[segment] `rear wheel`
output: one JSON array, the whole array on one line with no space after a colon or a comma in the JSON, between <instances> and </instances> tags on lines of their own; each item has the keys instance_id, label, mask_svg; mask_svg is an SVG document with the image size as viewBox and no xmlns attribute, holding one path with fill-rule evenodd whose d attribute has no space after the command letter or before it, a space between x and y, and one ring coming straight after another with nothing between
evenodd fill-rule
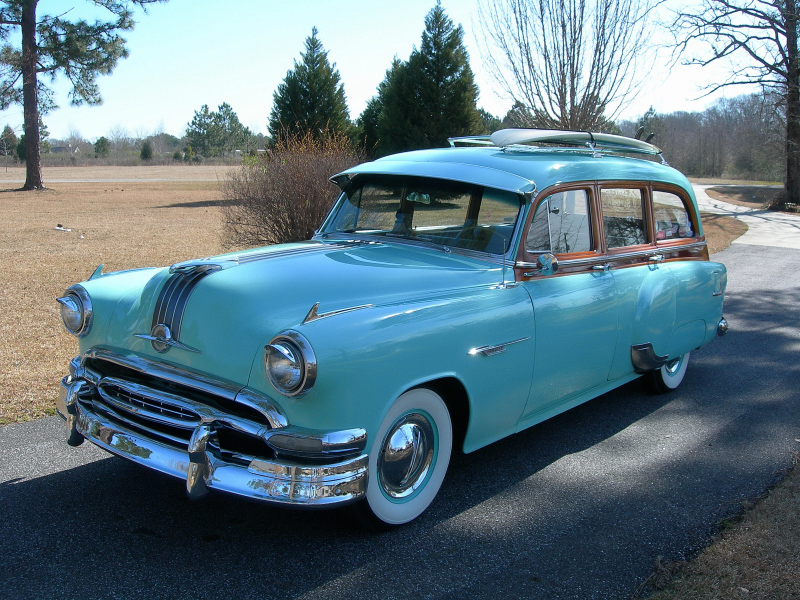
<instances>
[{"instance_id":1,"label":"rear wheel","mask_svg":"<svg viewBox=\"0 0 800 600\"><path fill-rule=\"evenodd\" d=\"M365 506L374 524L385 526L399 525L411 521L427 509L438 492L448 467L453 443L452 424L448 409L441 397L431 390L424 388L415 388L401 395L387 412L372 443L369 458L369 476Z\"/></svg>"},{"instance_id":2,"label":"rear wheel","mask_svg":"<svg viewBox=\"0 0 800 600\"><path fill-rule=\"evenodd\" d=\"M684 378L690 357L690 353L688 352L683 355L665 364L658 370L651 372L651 386L656 393L665 393L677 388Z\"/></svg>"}]
</instances>

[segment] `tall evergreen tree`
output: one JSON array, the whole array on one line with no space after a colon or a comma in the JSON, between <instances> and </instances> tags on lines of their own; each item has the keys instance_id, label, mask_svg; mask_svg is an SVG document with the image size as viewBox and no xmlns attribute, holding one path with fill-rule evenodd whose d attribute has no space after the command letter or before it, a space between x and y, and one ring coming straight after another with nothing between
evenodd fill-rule
<instances>
[{"instance_id":1,"label":"tall evergreen tree","mask_svg":"<svg viewBox=\"0 0 800 600\"><path fill-rule=\"evenodd\" d=\"M253 134L248 128L242 125L232 107L226 103L222 103L216 112L210 110L208 105L203 105L200 110L195 112L192 120L188 125L186 133L191 149L205 157L218 156L237 150L244 150Z\"/></svg>"},{"instance_id":2,"label":"tall evergreen tree","mask_svg":"<svg viewBox=\"0 0 800 600\"><path fill-rule=\"evenodd\" d=\"M19 141L15 133L8 124L5 126L0 137L0 155L5 156L14 155L16 147Z\"/></svg>"},{"instance_id":3,"label":"tall evergreen tree","mask_svg":"<svg viewBox=\"0 0 800 600\"><path fill-rule=\"evenodd\" d=\"M368 156L372 156L380 150L380 143L379 124L384 113L384 106L386 98L386 92L390 84L399 76L398 71L403 68L403 63L396 57L391 66L387 71L384 79L377 88L377 95L369 100L364 110L359 117L356 123L357 135L357 144L364 149Z\"/></svg>"},{"instance_id":4,"label":"tall evergreen tree","mask_svg":"<svg viewBox=\"0 0 800 600\"><path fill-rule=\"evenodd\" d=\"M463 42L464 32L460 24L456 28L438 1L436 6L427 14L420 49L414 50L406 63L394 65L383 84L384 89L378 93L383 105L378 124L379 154L411 149L446 146L448 137L481 133L485 130L477 107L478 89L469 62L469 57Z\"/></svg>"},{"instance_id":5,"label":"tall evergreen tree","mask_svg":"<svg viewBox=\"0 0 800 600\"><path fill-rule=\"evenodd\" d=\"M7 42L13 31L20 31L20 47L5 44L0 52L0 109L6 109L12 104L23 105L26 166L26 181L22 189L28 190L43 188L40 160L40 140L39 129L40 113L55 108L52 91L38 79L39 73L53 78L60 73L64 74L73 86L70 95L71 105L99 104L101 99L96 81L97 74L110 74L120 58L128 57L125 41L118 32L134 29L130 5L145 6L162 0L90 0L93 4L109 11L113 17L109 22L66 19L69 11L54 16L48 15L37 17L36 11L39 0L1 0L0 5L0 40Z\"/></svg>"},{"instance_id":6,"label":"tall evergreen tree","mask_svg":"<svg viewBox=\"0 0 800 600\"><path fill-rule=\"evenodd\" d=\"M269 119L269 133L275 140L288 135L296 135L301 136L309 132L314 138L327 131L345 133L349 125L349 116L344 89L336 65L329 62L328 55L318 37L318 29L312 28L312 35L305 40L305 52L301 54L302 59L300 63L295 61L294 69L287 72L285 79L278 87L273 96L273 105Z\"/></svg>"}]
</instances>

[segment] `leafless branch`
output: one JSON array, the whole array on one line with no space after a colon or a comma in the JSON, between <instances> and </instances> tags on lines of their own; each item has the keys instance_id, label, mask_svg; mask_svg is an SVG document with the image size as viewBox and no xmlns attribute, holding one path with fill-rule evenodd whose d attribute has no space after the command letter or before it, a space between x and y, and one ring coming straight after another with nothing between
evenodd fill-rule
<instances>
[{"instance_id":1,"label":"leafless branch","mask_svg":"<svg viewBox=\"0 0 800 600\"><path fill-rule=\"evenodd\" d=\"M596 129L611 119L639 92L639 64L651 47L650 34L652 13L659 4L659 0L482 0L479 6L479 20L486 24L481 51L490 72L506 96L529 112L529 125L568 129Z\"/></svg>"}]
</instances>

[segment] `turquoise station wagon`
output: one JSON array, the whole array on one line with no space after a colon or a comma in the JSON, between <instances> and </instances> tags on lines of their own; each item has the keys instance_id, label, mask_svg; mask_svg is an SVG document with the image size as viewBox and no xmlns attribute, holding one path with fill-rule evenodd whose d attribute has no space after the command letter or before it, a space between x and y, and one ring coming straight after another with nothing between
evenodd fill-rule
<instances>
[{"instance_id":1,"label":"turquoise station wagon","mask_svg":"<svg viewBox=\"0 0 800 600\"><path fill-rule=\"evenodd\" d=\"M360 165L332 177L342 195L313 239L180 263L170 266L104 274L100 266L88 281L72 286L58 299L65 327L78 338L80 351L63 382L57 411L66 419L68 444L77 445L86 439L112 453L186 481L188 496L198 499L214 489L286 506L325 507L358 502L357 511L379 525L398 525L416 518L435 500L455 449L471 452L643 376L661 393L677 387L685 376L691 352L728 330L722 312L727 270L710 260L694 194L685 176L661 162L628 155L660 155L660 149L637 139L593 133L534 130L503 130L488 137L451 139L451 148L403 153Z\"/></svg>"}]
</instances>

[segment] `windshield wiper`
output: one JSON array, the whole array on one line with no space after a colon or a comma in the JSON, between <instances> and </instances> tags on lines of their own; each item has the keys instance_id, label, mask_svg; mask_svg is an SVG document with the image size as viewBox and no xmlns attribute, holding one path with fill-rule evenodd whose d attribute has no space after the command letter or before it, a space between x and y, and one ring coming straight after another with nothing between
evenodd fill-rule
<instances>
[{"instance_id":1,"label":"windshield wiper","mask_svg":"<svg viewBox=\"0 0 800 600\"><path fill-rule=\"evenodd\" d=\"M386 232L383 236L401 239L405 239L441 249L446 252L450 252L450 248L446 245L437 243L430 240L407 233Z\"/></svg>"}]
</instances>

